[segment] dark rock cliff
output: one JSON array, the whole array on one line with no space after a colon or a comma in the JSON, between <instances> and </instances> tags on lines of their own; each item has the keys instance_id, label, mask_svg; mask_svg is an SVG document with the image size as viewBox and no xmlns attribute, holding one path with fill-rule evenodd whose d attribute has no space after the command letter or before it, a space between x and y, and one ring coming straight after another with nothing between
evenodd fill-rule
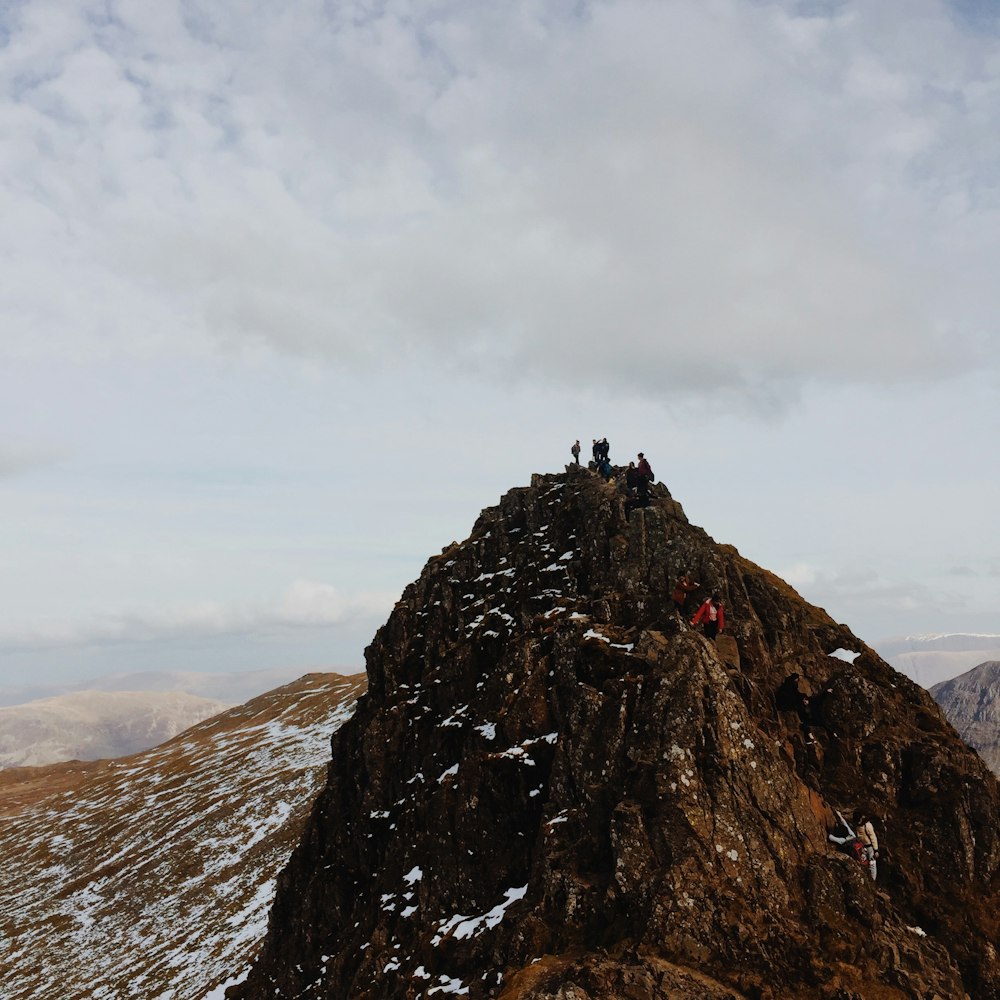
<instances>
[{"instance_id":1,"label":"dark rock cliff","mask_svg":"<svg viewBox=\"0 0 1000 1000\"><path fill-rule=\"evenodd\" d=\"M451 994L505 998L828 998L1000 998L997 903L1000 892L1000 802L996 780L949 726L927 693L884 663L846 628L800 598L788 585L691 524L664 486L655 486L653 504L625 520L620 494L581 468L513 490L480 516L469 539L431 559L367 650L369 693L334 738L334 762L298 849L281 877L265 947L247 982L227 994L240 1000L433 997ZM884 843L878 883L825 840L835 809L870 808ZM728 629L716 645L682 621L668 600L673 581L686 568L725 599ZM861 654L851 663L829 654L842 649Z\"/></svg>"},{"instance_id":2,"label":"dark rock cliff","mask_svg":"<svg viewBox=\"0 0 1000 1000\"><path fill-rule=\"evenodd\" d=\"M948 719L966 742L978 752L994 773L1000 774L1000 661L993 660L983 663L959 676L932 686L930 691Z\"/></svg>"}]
</instances>

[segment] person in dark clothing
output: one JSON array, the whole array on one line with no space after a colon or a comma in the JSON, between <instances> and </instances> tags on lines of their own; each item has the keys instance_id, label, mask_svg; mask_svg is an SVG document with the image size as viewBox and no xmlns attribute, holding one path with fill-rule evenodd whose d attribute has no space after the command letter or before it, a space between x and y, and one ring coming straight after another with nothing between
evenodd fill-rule
<instances>
[{"instance_id":1,"label":"person in dark clothing","mask_svg":"<svg viewBox=\"0 0 1000 1000\"><path fill-rule=\"evenodd\" d=\"M799 720L799 726L806 744L815 742L811 729L811 724L813 717L813 707L810 701L810 691L808 682L801 678L798 673L792 673L786 677L775 693L776 706L780 711L794 712Z\"/></svg>"},{"instance_id":2,"label":"person in dark clothing","mask_svg":"<svg viewBox=\"0 0 1000 1000\"><path fill-rule=\"evenodd\" d=\"M609 460L609 446L606 436L599 442L601 450L601 455L604 460Z\"/></svg>"},{"instance_id":3,"label":"person in dark clothing","mask_svg":"<svg viewBox=\"0 0 1000 1000\"><path fill-rule=\"evenodd\" d=\"M606 481L610 481L614 476L614 470L607 458L602 457L599 461L597 466L597 470Z\"/></svg>"},{"instance_id":4,"label":"person in dark clothing","mask_svg":"<svg viewBox=\"0 0 1000 1000\"><path fill-rule=\"evenodd\" d=\"M592 454L595 467L599 465L601 458L601 447L597 439L592 439Z\"/></svg>"},{"instance_id":5,"label":"person in dark clothing","mask_svg":"<svg viewBox=\"0 0 1000 1000\"><path fill-rule=\"evenodd\" d=\"M649 486L654 477L650 465L641 452L637 456L639 463L636 469L637 474L636 481L636 488L639 495L643 497L648 496Z\"/></svg>"},{"instance_id":6,"label":"person in dark clothing","mask_svg":"<svg viewBox=\"0 0 1000 1000\"><path fill-rule=\"evenodd\" d=\"M650 506L650 500L647 494L644 496L636 494L631 494L624 500L624 510L626 521L628 521L632 510L644 508Z\"/></svg>"},{"instance_id":7,"label":"person in dark clothing","mask_svg":"<svg viewBox=\"0 0 1000 1000\"><path fill-rule=\"evenodd\" d=\"M571 454L572 454L576 464L580 465L579 458L581 450L579 439L578 438L571 447Z\"/></svg>"},{"instance_id":8,"label":"person in dark clothing","mask_svg":"<svg viewBox=\"0 0 1000 1000\"><path fill-rule=\"evenodd\" d=\"M808 697L803 687L799 673L790 673L783 681L775 693L775 699L777 707L780 711L792 711L799 712L803 699Z\"/></svg>"},{"instance_id":9,"label":"person in dark clothing","mask_svg":"<svg viewBox=\"0 0 1000 1000\"><path fill-rule=\"evenodd\" d=\"M717 635L724 630L725 625L724 610L723 606L717 595L713 594L710 598L703 603L690 623L693 627L703 621L703 628L706 638L714 641Z\"/></svg>"},{"instance_id":10,"label":"person in dark clothing","mask_svg":"<svg viewBox=\"0 0 1000 1000\"><path fill-rule=\"evenodd\" d=\"M686 570L682 575L675 583L671 597L675 607L680 614L684 615L684 608L690 595L700 588L700 583L694 581L690 570Z\"/></svg>"},{"instance_id":11,"label":"person in dark clothing","mask_svg":"<svg viewBox=\"0 0 1000 1000\"><path fill-rule=\"evenodd\" d=\"M650 500L646 488L647 482L633 462L630 462L625 474L626 496L624 503L624 513L627 521L632 510L650 506Z\"/></svg>"}]
</instances>

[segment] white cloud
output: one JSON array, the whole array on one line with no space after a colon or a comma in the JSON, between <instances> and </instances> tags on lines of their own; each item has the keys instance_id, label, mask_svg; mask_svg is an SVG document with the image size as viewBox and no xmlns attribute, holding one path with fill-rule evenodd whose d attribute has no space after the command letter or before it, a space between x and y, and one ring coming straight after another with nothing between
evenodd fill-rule
<instances>
[{"instance_id":1,"label":"white cloud","mask_svg":"<svg viewBox=\"0 0 1000 1000\"><path fill-rule=\"evenodd\" d=\"M428 552L466 531L479 508L532 471L561 465L572 438L608 434L619 459L642 447L694 518L789 574L806 595L867 634L934 629L994 629L996 555L982 529L994 513L995 471L983 446L997 435L997 260L1000 255L1000 56L996 20L961 21L942 0L657 3L650 0L522 0L490 6L453 0L262 4L33 0L0 14L0 214L3 418L11 444L0 448L10 542L4 549L3 637L28 651L7 656L8 670L61 669L188 665L187 656L242 665L289 657L354 661L373 627ZM743 421L746 407L778 416L798 397L794 420ZM879 566L875 582L837 575L851 565ZM23 473L60 456L30 442L57 442L64 458L41 475ZM296 579L307 582L267 601L273 581ZM945 571L958 564L980 574L975 587ZM370 609L351 594L377 591Z\"/></svg>"},{"instance_id":2,"label":"white cloud","mask_svg":"<svg viewBox=\"0 0 1000 1000\"><path fill-rule=\"evenodd\" d=\"M349 598L331 585L308 580L297 580L290 586L273 613L275 622L282 625L295 626L329 625L338 623L348 616L386 614L396 599L385 595L365 595Z\"/></svg>"},{"instance_id":3,"label":"white cloud","mask_svg":"<svg viewBox=\"0 0 1000 1000\"><path fill-rule=\"evenodd\" d=\"M931 622L973 620L976 615L986 618L993 617L992 595L982 595L982 601L962 590L935 580L934 585L912 580L900 579L869 569L860 569L853 572L814 572L811 579L792 582L807 600L824 608L839 621L846 622L860 635L870 641L891 631L887 623L905 623L910 630L926 629Z\"/></svg>"},{"instance_id":4,"label":"white cloud","mask_svg":"<svg viewBox=\"0 0 1000 1000\"><path fill-rule=\"evenodd\" d=\"M59 450L42 445L11 441L0 441L0 480L19 476L30 470L50 465L60 460L63 456Z\"/></svg>"},{"instance_id":5,"label":"white cloud","mask_svg":"<svg viewBox=\"0 0 1000 1000\"><path fill-rule=\"evenodd\" d=\"M942 2L837 5L830 13L798 17L796 4L723 1L709 5L521 3L491 10L476 4L346 3L332 13L307 3L248 10L224 4L198 14L177 4L118 4L112 13L53 0L24 7L11 29L1 84L9 97L0 123L14 138L0 198L8 246L17 239L10 347L25 353L194 352L267 348L354 366L421 359L486 373L628 386L647 395L692 392L767 403L787 398L804 379L875 382L935 377L998 361L995 328L1000 100L996 37L962 28Z\"/></svg>"},{"instance_id":6,"label":"white cloud","mask_svg":"<svg viewBox=\"0 0 1000 1000\"><path fill-rule=\"evenodd\" d=\"M124 643L159 642L218 636L260 635L281 630L336 627L361 624L373 627L388 615L396 597L377 593L345 594L329 585L312 581L298 580L291 584L282 596L267 604L237 606L208 602L160 610L127 611L73 622L48 620L15 627L7 626L0 634L0 649L40 649Z\"/></svg>"},{"instance_id":7,"label":"white cloud","mask_svg":"<svg viewBox=\"0 0 1000 1000\"><path fill-rule=\"evenodd\" d=\"M817 579L817 568L806 563L797 563L779 572L779 576L794 587L799 587L811 584Z\"/></svg>"}]
</instances>

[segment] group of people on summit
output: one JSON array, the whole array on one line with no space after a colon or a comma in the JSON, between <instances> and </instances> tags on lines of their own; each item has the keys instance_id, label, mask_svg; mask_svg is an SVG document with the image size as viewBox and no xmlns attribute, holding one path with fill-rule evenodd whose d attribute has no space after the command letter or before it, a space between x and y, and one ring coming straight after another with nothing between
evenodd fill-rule
<instances>
[{"instance_id":1,"label":"group of people on summit","mask_svg":"<svg viewBox=\"0 0 1000 1000\"><path fill-rule=\"evenodd\" d=\"M609 460L610 446L605 436L603 439L592 439L592 460L590 467L597 470L607 481L614 477L614 471ZM571 447L571 453L577 465L580 464L581 445L578 438Z\"/></svg>"},{"instance_id":2,"label":"group of people on summit","mask_svg":"<svg viewBox=\"0 0 1000 1000\"><path fill-rule=\"evenodd\" d=\"M623 476L623 483L625 494L624 512L627 520L632 510L649 505L649 487L655 480L652 468L643 453L639 451L636 461L631 461ZM615 479L616 473L609 459L610 446L606 437L599 439L592 439L592 460L588 465L607 481ZM577 438L570 450L576 464L580 464L579 458L581 451L580 442Z\"/></svg>"}]
</instances>

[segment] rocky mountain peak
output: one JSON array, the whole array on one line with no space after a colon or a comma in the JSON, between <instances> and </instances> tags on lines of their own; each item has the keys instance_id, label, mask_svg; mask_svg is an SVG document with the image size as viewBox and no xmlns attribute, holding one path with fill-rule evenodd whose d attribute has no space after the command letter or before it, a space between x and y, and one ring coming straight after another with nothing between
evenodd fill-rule
<instances>
[{"instance_id":1,"label":"rocky mountain peak","mask_svg":"<svg viewBox=\"0 0 1000 1000\"><path fill-rule=\"evenodd\" d=\"M957 677L932 686L930 692L963 739L979 753L994 773L1000 774L1000 660L988 660Z\"/></svg>"},{"instance_id":2,"label":"rocky mountain peak","mask_svg":"<svg viewBox=\"0 0 1000 1000\"><path fill-rule=\"evenodd\" d=\"M280 878L265 948L247 981L226 994L239 1000L432 997L451 993L484 998L862 998L1000 997L996 936L1000 804L996 780L953 731L925 691L892 670L855 636L780 580L692 525L664 485L653 487L651 505L625 516L622 494L585 469L574 467L511 491L479 517L468 540L446 547L407 589L366 653L369 689L353 718L333 735L333 764L298 847ZM827 841L835 809L872 812L883 842L878 881ZM724 601L727 628L715 643L687 623L698 599L679 616L669 598L675 580L685 569Z\"/></svg>"}]
</instances>

